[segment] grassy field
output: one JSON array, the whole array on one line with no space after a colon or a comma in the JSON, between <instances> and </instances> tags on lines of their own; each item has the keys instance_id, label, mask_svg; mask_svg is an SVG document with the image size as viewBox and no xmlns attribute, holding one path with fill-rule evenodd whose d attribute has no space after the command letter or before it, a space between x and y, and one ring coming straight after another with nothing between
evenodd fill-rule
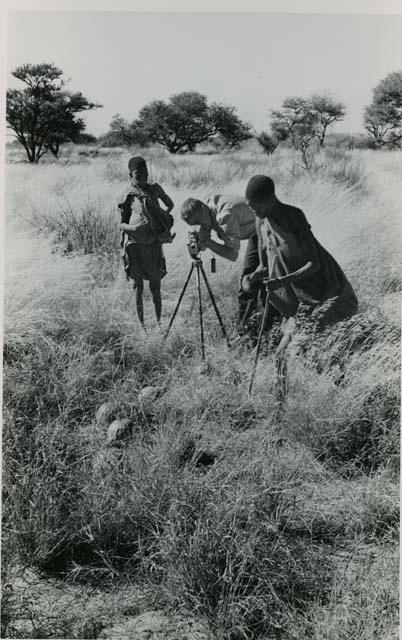
<instances>
[{"instance_id":1,"label":"grassy field","mask_svg":"<svg viewBox=\"0 0 402 640\"><path fill-rule=\"evenodd\" d=\"M252 399L246 393L254 353L241 344L227 349L211 309L205 313L209 371L201 369L195 285L186 297L166 344L155 326L149 292L145 304L147 334L136 323L132 285L125 280L119 255L116 204L126 195L128 151L102 150L94 157L70 150L58 161L29 166L12 157L7 169L6 270L4 336L3 488L3 637L98 638L109 626L152 608L202 624L207 637L235 640L240 638L338 640L384 640L398 637L399 407L399 344L401 153L363 151L322 153L308 174L294 153L283 149L268 157L252 147L231 153L169 156L155 149L145 151L152 179L161 183L175 203L176 241L166 247L168 274L162 283L165 327L190 265L179 209L184 198L222 192L242 194L250 176L262 172L275 178L279 198L303 209L317 237L343 267L359 296L359 314L309 346L305 356L292 363L287 400L281 413L277 412L272 353L268 347L260 361ZM230 335L235 333L238 279L242 259L233 264L217 258L217 274L207 274ZM65 597L49 598L39 585L37 596L21 597L17 577L26 566L41 576L40 586L56 576ZM105 446L108 423L127 416L133 424L132 438L119 449ZM96 423L95 412L104 402L110 402L108 420ZM140 390L153 386L152 402ZM206 452L214 464L200 464Z\"/></svg>"}]
</instances>

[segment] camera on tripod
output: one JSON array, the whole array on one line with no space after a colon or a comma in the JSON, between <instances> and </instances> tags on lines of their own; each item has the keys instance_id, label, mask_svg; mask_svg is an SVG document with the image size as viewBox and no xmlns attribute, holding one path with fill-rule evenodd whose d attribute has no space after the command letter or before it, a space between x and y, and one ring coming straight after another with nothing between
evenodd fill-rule
<instances>
[{"instance_id":1,"label":"camera on tripod","mask_svg":"<svg viewBox=\"0 0 402 640\"><path fill-rule=\"evenodd\" d=\"M189 254L192 259L197 259L201 249L201 245L198 236L197 232L194 230L188 232L188 241L187 245Z\"/></svg>"},{"instance_id":2,"label":"camera on tripod","mask_svg":"<svg viewBox=\"0 0 402 640\"><path fill-rule=\"evenodd\" d=\"M199 314L200 327L201 347L202 360L205 360L204 330L201 285L201 278L203 278L208 294L224 336L229 347L230 345L229 339L221 317L213 294L206 275L204 269L202 261L199 255L202 245L197 231L194 229L188 232L188 239L187 246L189 254L192 259L192 263L188 275L184 284L177 303L164 336L165 340L168 335L178 311L193 272L196 271L196 280ZM211 269L214 274L216 270L214 262L214 269L211 264ZM215 261L214 257L212 260Z\"/></svg>"}]
</instances>

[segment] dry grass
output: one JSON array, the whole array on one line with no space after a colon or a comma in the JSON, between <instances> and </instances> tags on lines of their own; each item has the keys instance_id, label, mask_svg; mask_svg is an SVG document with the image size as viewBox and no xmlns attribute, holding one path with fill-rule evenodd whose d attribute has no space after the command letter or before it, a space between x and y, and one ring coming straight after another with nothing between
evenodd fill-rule
<instances>
[{"instance_id":1,"label":"dry grass","mask_svg":"<svg viewBox=\"0 0 402 640\"><path fill-rule=\"evenodd\" d=\"M322 156L308 175L290 152L282 151L268 157L251 149L235 153L170 157L154 150L147 151L153 179L161 182L178 207L186 197L221 191L241 194L252 173L268 173L278 180L278 196L303 208L317 236L343 266L360 296L361 314L315 343L292 366L289 397L281 415L276 412L274 370L269 349L259 365L253 399L246 396L253 354L240 345L227 350L212 312L206 311L208 375L199 370L199 345L195 290L188 294L167 343L155 329L143 334L134 317L132 290L122 275L116 235L117 205L127 189L125 169L128 152L103 154L90 159L78 156L41 166L9 165L7 183L8 215L5 304L4 469L3 473L4 567L25 564L99 587L130 580L158 597L161 604L206 620L217 638L272 637L285 638L375 638L395 626L395 586L385 585L385 571L394 561L398 506L399 418L398 211L401 194L398 185L402 157L395 153L352 152ZM162 283L166 318L170 315L190 263L185 246L186 229L176 212L177 239L166 248L169 274ZM209 279L230 332L234 329L239 266L218 259L218 272ZM134 434L124 448L106 448L105 426L94 423L95 409L105 401L112 402L112 417L130 417ZM354 576L339 582L339 575L350 562L356 542L373 550L373 560L353 558ZM150 384L158 390L153 404L142 403L139 391ZM94 626L86 637L96 637L101 627ZM347 560L339 563L340 549ZM152 317L148 298L147 319Z\"/></svg>"}]
</instances>

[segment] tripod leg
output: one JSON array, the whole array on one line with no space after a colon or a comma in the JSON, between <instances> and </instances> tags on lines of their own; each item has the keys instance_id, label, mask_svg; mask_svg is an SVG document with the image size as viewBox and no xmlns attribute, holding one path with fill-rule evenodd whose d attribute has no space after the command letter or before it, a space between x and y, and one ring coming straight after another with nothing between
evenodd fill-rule
<instances>
[{"instance_id":1,"label":"tripod leg","mask_svg":"<svg viewBox=\"0 0 402 640\"><path fill-rule=\"evenodd\" d=\"M261 345L263 332L265 327L268 315L269 306L270 302L270 294L267 288L267 293L266 297L264 310L259 331L258 339L256 349L255 355L252 372L250 379L248 391L248 395L250 396L252 390L255 374L259 356ZM273 273L276 265L277 257L275 256L273 261L271 273Z\"/></svg>"},{"instance_id":2,"label":"tripod leg","mask_svg":"<svg viewBox=\"0 0 402 640\"><path fill-rule=\"evenodd\" d=\"M205 360L204 333L203 326L202 299L201 298L201 288L200 271L200 267L202 270L202 264L197 262L196 265L197 287L198 291L199 313L200 325L201 347L202 356L202 360Z\"/></svg>"},{"instance_id":3,"label":"tripod leg","mask_svg":"<svg viewBox=\"0 0 402 640\"><path fill-rule=\"evenodd\" d=\"M240 320L240 324L239 333L244 330L245 322L247 317L248 317L252 302L252 300L248 300L246 307L242 316Z\"/></svg>"},{"instance_id":4,"label":"tripod leg","mask_svg":"<svg viewBox=\"0 0 402 640\"><path fill-rule=\"evenodd\" d=\"M261 321L258 338L255 355L252 372L249 384L248 393L250 396L252 390L255 374L259 356L262 340L263 333L265 326L268 314L270 299L269 293L267 293L263 316Z\"/></svg>"},{"instance_id":5,"label":"tripod leg","mask_svg":"<svg viewBox=\"0 0 402 640\"><path fill-rule=\"evenodd\" d=\"M180 295L174 311L171 318L167 329L164 335L165 340L166 339L168 335L174 320L176 316L181 303L185 292L194 269L194 263L192 263L189 273Z\"/></svg>"},{"instance_id":6,"label":"tripod leg","mask_svg":"<svg viewBox=\"0 0 402 640\"><path fill-rule=\"evenodd\" d=\"M228 346L230 347L230 342L223 322L218 309L214 296L211 289L206 275L202 263L200 267L204 280L206 286L212 303L217 317L223 334L226 340Z\"/></svg>"}]
</instances>

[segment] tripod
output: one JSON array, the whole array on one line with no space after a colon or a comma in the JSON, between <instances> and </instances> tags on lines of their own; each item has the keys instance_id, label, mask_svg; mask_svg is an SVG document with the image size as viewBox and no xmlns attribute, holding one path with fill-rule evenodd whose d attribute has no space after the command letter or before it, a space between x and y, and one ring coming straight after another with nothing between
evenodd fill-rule
<instances>
[{"instance_id":1,"label":"tripod","mask_svg":"<svg viewBox=\"0 0 402 640\"><path fill-rule=\"evenodd\" d=\"M201 346L202 360L205 360L204 328L203 323L203 312L201 294L201 279L200 274L202 274L208 293L216 314L220 326L228 346L230 346L230 342L213 294L204 270L201 258L199 256L193 257L192 255L192 264L188 275L179 297L179 298L164 337L166 339L173 324L191 277L194 270L196 270L196 280L198 296L199 319L200 323L200 330Z\"/></svg>"}]
</instances>

